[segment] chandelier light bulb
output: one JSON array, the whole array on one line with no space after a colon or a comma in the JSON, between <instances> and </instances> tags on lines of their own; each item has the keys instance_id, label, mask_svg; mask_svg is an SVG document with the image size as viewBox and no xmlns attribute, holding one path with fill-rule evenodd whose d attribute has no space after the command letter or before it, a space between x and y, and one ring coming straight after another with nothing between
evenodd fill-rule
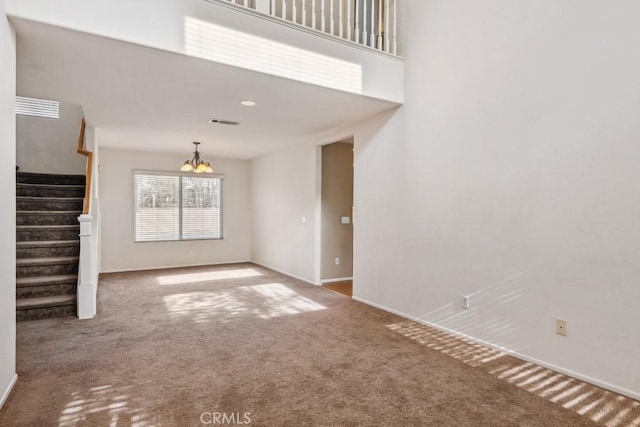
<instances>
[{"instance_id":1,"label":"chandelier light bulb","mask_svg":"<svg viewBox=\"0 0 640 427\"><path fill-rule=\"evenodd\" d=\"M184 172L207 173L213 173L213 169L209 162L205 162L200 159L200 154L198 151L198 146L201 142L192 142L195 146L194 157L190 160L186 160L182 166L181 166L180 170Z\"/></svg>"}]
</instances>

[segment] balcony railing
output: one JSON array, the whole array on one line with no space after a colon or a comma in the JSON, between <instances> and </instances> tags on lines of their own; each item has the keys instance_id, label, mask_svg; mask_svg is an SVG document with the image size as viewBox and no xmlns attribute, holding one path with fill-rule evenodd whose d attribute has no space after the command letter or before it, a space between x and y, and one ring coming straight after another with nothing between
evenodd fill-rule
<instances>
[{"instance_id":1,"label":"balcony railing","mask_svg":"<svg viewBox=\"0 0 640 427\"><path fill-rule=\"evenodd\" d=\"M397 56L397 0L208 0L206 1L229 3L259 12L351 42Z\"/></svg>"}]
</instances>

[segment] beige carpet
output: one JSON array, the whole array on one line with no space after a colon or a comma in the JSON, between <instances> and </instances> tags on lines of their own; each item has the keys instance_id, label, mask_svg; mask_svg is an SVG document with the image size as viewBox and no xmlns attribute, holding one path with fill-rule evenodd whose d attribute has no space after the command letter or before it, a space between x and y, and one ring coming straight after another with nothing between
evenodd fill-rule
<instances>
[{"instance_id":1,"label":"beige carpet","mask_svg":"<svg viewBox=\"0 0 640 427\"><path fill-rule=\"evenodd\" d=\"M99 315L95 320L57 319L18 323L18 383L0 414L1 426L201 426L205 422L238 421L263 426L569 426L606 425L631 425L640 423L637 402L629 400L606 412L606 403L620 398L611 393L585 408L588 396L578 405L566 410L564 398L556 403L550 400L568 390L562 382L539 381L538 385L549 392L545 395L521 385L530 369L516 363L507 376L509 358L418 325L319 288L310 286L252 264L103 275L99 290ZM518 380L512 370L522 368Z\"/></svg>"}]
</instances>

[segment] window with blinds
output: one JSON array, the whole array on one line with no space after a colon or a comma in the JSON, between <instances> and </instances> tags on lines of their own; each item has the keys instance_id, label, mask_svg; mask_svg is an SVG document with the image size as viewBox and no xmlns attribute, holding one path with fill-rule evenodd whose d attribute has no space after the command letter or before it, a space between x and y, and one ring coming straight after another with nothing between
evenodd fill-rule
<instances>
[{"instance_id":1,"label":"window with blinds","mask_svg":"<svg viewBox=\"0 0 640 427\"><path fill-rule=\"evenodd\" d=\"M135 212L135 242L211 239L222 239L222 178L179 175L157 174L146 172L134 172Z\"/></svg>"}]
</instances>

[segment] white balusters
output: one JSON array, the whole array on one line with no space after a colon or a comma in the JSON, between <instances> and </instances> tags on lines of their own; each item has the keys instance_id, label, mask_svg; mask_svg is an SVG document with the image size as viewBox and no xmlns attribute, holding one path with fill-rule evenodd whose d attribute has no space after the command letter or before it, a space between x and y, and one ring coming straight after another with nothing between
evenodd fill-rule
<instances>
[{"instance_id":1,"label":"white balusters","mask_svg":"<svg viewBox=\"0 0 640 427\"><path fill-rule=\"evenodd\" d=\"M347 0L347 5L346 3L347 11L346 32L347 39L351 41L352 39L353 34L351 23L351 9L352 11L351 4L351 0Z\"/></svg>"},{"instance_id":2,"label":"white balusters","mask_svg":"<svg viewBox=\"0 0 640 427\"><path fill-rule=\"evenodd\" d=\"M355 7L354 11L355 15L354 20L354 40L356 43L360 43L360 38L359 17L359 4L360 0L355 0Z\"/></svg>"},{"instance_id":3,"label":"white balusters","mask_svg":"<svg viewBox=\"0 0 640 427\"><path fill-rule=\"evenodd\" d=\"M371 15L370 36L370 45L368 46L375 48L375 42L376 38L375 29L375 3L374 5L375 0L371 0Z\"/></svg>"},{"instance_id":4,"label":"white balusters","mask_svg":"<svg viewBox=\"0 0 640 427\"><path fill-rule=\"evenodd\" d=\"M384 4L385 8L384 15L385 19L384 32L384 49L385 53L390 51L389 40L389 4L390 0L385 0Z\"/></svg>"},{"instance_id":5,"label":"white balusters","mask_svg":"<svg viewBox=\"0 0 640 427\"><path fill-rule=\"evenodd\" d=\"M334 11L334 0L330 0L330 27L329 34L335 35L335 30Z\"/></svg>"},{"instance_id":6,"label":"white balusters","mask_svg":"<svg viewBox=\"0 0 640 427\"><path fill-rule=\"evenodd\" d=\"M338 12L339 12L338 18L339 24L339 32L338 36L343 39L344 28L344 24L343 13L344 7L343 0L339 0L339 8Z\"/></svg>"},{"instance_id":7,"label":"white balusters","mask_svg":"<svg viewBox=\"0 0 640 427\"><path fill-rule=\"evenodd\" d=\"M363 11L362 15L363 19L362 26L362 44L366 45L368 41L367 24L367 1L369 0L363 0Z\"/></svg>"},{"instance_id":8,"label":"white balusters","mask_svg":"<svg viewBox=\"0 0 640 427\"><path fill-rule=\"evenodd\" d=\"M306 0L302 0L302 11L301 24L304 26L306 26L306 19L307 13L306 4Z\"/></svg>"},{"instance_id":9,"label":"white balusters","mask_svg":"<svg viewBox=\"0 0 640 427\"><path fill-rule=\"evenodd\" d=\"M291 21L297 23L297 9L296 0L292 0L292 12Z\"/></svg>"},{"instance_id":10,"label":"white balusters","mask_svg":"<svg viewBox=\"0 0 640 427\"><path fill-rule=\"evenodd\" d=\"M393 0L393 48L391 53L395 55L396 53L397 55L397 0Z\"/></svg>"},{"instance_id":11,"label":"white balusters","mask_svg":"<svg viewBox=\"0 0 640 427\"><path fill-rule=\"evenodd\" d=\"M238 7L244 7L310 28L391 54L397 54L397 6L398 0L220 0Z\"/></svg>"},{"instance_id":12,"label":"white balusters","mask_svg":"<svg viewBox=\"0 0 640 427\"><path fill-rule=\"evenodd\" d=\"M317 29L316 24L316 0L312 0L312 14L311 12L312 19L312 23L311 27L314 29Z\"/></svg>"},{"instance_id":13,"label":"white balusters","mask_svg":"<svg viewBox=\"0 0 640 427\"><path fill-rule=\"evenodd\" d=\"M378 17L377 22L377 44L376 46L378 50L382 50L382 10L383 12L382 0L378 0L378 6L377 13Z\"/></svg>"}]
</instances>

